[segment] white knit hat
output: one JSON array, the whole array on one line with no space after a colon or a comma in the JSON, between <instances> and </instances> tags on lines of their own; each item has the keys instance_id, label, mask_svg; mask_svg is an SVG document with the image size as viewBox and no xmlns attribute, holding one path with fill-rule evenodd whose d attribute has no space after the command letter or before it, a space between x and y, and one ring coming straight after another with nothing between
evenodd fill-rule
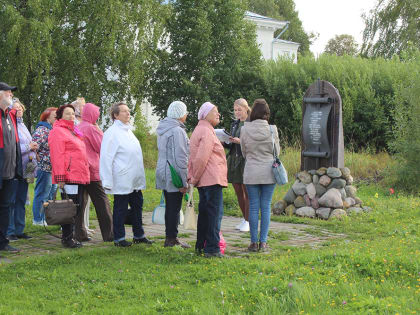
<instances>
[{"instance_id":1,"label":"white knit hat","mask_svg":"<svg viewBox=\"0 0 420 315\"><path fill-rule=\"evenodd\" d=\"M187 107L184 102L178 101L173 101L169 106L167 112L167 117L175 119L178 119L186 115L187 113Z\"/></svg>"}]
</instances>

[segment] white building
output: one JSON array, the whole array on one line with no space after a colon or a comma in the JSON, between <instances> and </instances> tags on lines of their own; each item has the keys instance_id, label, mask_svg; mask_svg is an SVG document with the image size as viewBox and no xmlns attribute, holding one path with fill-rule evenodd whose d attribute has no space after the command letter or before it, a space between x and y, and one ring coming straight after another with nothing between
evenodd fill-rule
<instances>
[{"instance_id":1,"label":"white building","mask_svg":"<svg viewBox=\"0 0 420 315\"><path fill-rule=\"evenodd\" d=\"M294 59L295 64L297 61L297 52L300 44L293 42L280 39L281 35L288 29L289 22L285 21L279 21L275 19L267 17L248 11L246 11L244 18L256 24L257 42L260 48L262 55L265 60L274 60L281 56L287 56ZM282 30L279 35L274 39L274 32L280 29Z\"/></svg>"},{"instance_id":2,"label":"white building","mask_svg":"<svg viewBox=\"0 0 420 315\"><path fill-rule=\"evenodd\" d=\"M293 42L280 39L281 35L288 29L289 22L285 21L280 21L248 11L245 11L245 19L250 21L256 24L257 41L262 55L265 60L274 60L281 56L286 56L292 58L295 63L297 62L297 52L300 44ZM145 100L141 105L142 112L147 120L152 132L155 132L160 119L157 115L153 114L153 106ZM277 37L278 38L274 38L274 32L280 29L283 29Z\"/></svg>"}]
</instances>

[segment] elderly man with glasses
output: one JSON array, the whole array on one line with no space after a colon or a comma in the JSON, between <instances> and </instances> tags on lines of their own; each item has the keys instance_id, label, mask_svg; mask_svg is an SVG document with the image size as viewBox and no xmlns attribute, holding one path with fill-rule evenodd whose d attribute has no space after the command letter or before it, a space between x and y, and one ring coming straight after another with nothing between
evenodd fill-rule
<instances>
[{"instance_id":1,"label":"elderly man with glasses","mask_svg":"<svg viewBox=\"0 0 420 315\"><path fill-rule=\"evenodd\" d=\"M10 109L13 101L13 91L17 89L3 82L0 82L0 169L0 251L18 252L20 250L9 245L9 241L6 237L9 220L9 213L13 200L13 193L16 183L16 178L22 178L23 174L22 169L22 163L18 132L17 129L16 110Z\"/></svg>"}]
</instances>

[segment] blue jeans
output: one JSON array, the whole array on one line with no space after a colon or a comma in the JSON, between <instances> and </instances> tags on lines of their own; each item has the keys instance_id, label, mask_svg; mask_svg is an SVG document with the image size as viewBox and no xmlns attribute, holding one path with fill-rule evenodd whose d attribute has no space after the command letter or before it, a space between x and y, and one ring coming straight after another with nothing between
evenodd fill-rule
<instances>
[{"instance_id":1,"label":"blue jeans","mask_svg":"<svg viewBox=\"0 0 420 315\"><path fill-rule=\"evenodd\" d=\"M15 181L13 199L9 214L9 224L7 232L7 236L14 235L22 235L25 227L25 209L26 199L28 191L28 182L24 179L19 179Z\"/></svg>"},{"instance_id":2,"label":"blue jeans","mask_svg":"<svg viewBox=\"0 0 420 315\"><path fill-rule=\"evenodd\" d=\"M249 222L250 226L251 242L255 244L258 240L258 229L259 213L261 209L260 241L266 243L268 234L271 212L271 203L273 192L274 192L275 184L259 184L253 185L247 184L246 186L249 198L250 207L249 208Z\"/></svg>"},{"instance_id":3,"label":"blue jeans","mask_svg":"<svg viewBox=\"0 0 420 315\"><path fill-rule=\"evenodd\" d=\"M139 239L145 237L144 230L142 224L142 218L143 196L141 191L133 191L132 193L124 195L114 195L113 220L114 242L119 242L125 239L125 229L124 225L128 210L128 206L129 204L133 213L133 224L132 224L134 239Z\"/></svg>"},{"instance_id":4,"label":"blue jeans","mask_svg":"<svg viewBox=\"0 0 420 315\"><path fill-rule=\"evenodd\" d=\"M223 197L222 186L218 185L211 185L213 186L198 187L199 195L199 212L197 226L197 235L196 250L200 250L204 249L204 253L219 253L220 249L219 245L220 239L219 235L222 216L223 216Z\"/></svg>"},{"instance_id":5,"label":"blue jeans","mask_svg":"<svg viewBox=\"0 0 420 315\"><path fill-rule=\"evenodd\" d=\"M16 183L14 179L8 180L3 179L2 184L0 188L0 250L4 249L9 242L6 237L9 221L9 214L11 205L13 201L14 187Z\"/></svg>"},{"instance_id":6,"label":"blue jeans","mask_svg":"<svg viewBox=\"0 0 420 315\"><path fill-rule=\"evenodd\" d=\"M43 212L41 214L41 210L44 202L47 201L51 192L52 184L52 177L50 172L46 172L38 169L36 176L36 182L34 192L33 209L32 207L33 215L33 222L41 222L45 220L45 216Z\"/></svg>"}]
</instances>

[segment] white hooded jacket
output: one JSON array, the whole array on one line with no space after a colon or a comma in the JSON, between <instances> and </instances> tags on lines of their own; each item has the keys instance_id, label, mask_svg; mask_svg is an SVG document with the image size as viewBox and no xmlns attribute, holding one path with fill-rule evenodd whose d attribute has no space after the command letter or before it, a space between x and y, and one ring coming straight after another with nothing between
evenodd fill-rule
<instances>
[{"instance_id":1,"label":"white hooded jacket","mask_svg":"<svg viewBox=\"0 0 420 315\"><path fill-rule=\"evenodd\" d=\"M116 119L113 124L109 129L105 131L101 146L100 157L100 177L106 193L111 194L125 195L137 190L144 190L146 186L145 170L144 170L142 150L139 142L131 130L131 126Z\"/></svg>"}]
</instances>

